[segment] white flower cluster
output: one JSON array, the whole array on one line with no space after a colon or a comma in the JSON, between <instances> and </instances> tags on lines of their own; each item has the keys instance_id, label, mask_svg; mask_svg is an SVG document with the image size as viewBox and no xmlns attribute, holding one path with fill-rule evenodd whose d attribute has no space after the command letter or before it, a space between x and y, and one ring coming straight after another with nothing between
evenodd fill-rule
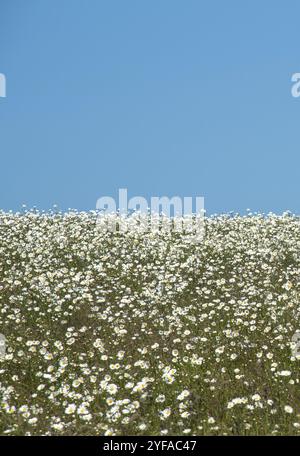
<instances>
[{"instance_id":1,"label":"white flower cluster","mask_svg":"<svg viewBox=\"0 0 300 456\"><path fill-rule=\"evenodd\" d=\"M5 338L5 350L0 358L0 434L17 435L175 435L300 434L300 361L291 349L291 341L300 324L300 219L287 214L282 216L257 214L244 216L232 215L213 216L205 220L205 237L201 244L193 243L183 232L163 231L142 233L137 230L109 232L98 227L96 212L40 213L32 211L24 213L0 213L0 332Z\"/></svg>"}]
</instances>

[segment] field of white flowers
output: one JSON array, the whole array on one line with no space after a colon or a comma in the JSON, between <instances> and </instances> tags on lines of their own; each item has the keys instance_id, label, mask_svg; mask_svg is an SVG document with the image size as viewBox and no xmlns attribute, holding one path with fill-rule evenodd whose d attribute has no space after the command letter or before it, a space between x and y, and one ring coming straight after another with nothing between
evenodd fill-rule
<instances>
[{"instance_id":1,"label":"field of white flowers","mask_svg":"<svg viewBox=\"0 0 300 456\"><path fill-rule=\"evenodd\" d=\"M137 230L126 232L108 232L97 227L95 213L34 213L15 214L1 212L0 217L0 332L6 337L6 354L0 357L0 434L11 435L278 435L300 434L300 357L293 355L292 337L300 325L300 219L290 215L213 216L205 219L205 237L201 243L192 243L185 234L172 231L141 233Z\"/></svg>"}]
</instances>

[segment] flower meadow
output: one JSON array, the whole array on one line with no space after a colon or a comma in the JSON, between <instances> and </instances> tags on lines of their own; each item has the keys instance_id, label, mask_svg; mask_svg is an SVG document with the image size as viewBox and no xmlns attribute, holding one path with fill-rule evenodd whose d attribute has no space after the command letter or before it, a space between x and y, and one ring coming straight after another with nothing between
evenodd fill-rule
<instances>
[{"instance_id":1,"label":"flower meadow","mask_svg":"<svg viewBox=\"0 0 300 456\"><path fill-rule=\"evenodd\" d=\"M282 215L260 214L210 216L205 219L205 235L201 243L192 243L188 235L171 229L145 232L138 229L110 232L97 223L97 212L70 212L62 213L29 211L22 213L0 213L0 332L6 339L6 351L0 358L0 435L300 435L300 357L294 351L293 336L300 326L300 219L288 213Z\"/></svg>"}]
</instances>

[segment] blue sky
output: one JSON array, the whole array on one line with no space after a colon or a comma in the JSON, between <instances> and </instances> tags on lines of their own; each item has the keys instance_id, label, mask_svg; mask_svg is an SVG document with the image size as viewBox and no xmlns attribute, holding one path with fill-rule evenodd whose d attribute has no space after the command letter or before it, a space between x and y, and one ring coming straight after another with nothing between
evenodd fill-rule
<instances>
[{"instance_id":1,"label":"blue sky","mask_svg":"<svg viewBox=\"0 0 300 456\"><path fill-rule=\"evenodd\" d=\"M204 196L208 213L252 210L281 212L288 209L300 214L299 183L300 165L300 98L291 97L291 75L300 71L300 2L261 1L141 0L0 0L0 71L7 77L7 98L0 98L0 145L1 157L0 208L19 210L23 204L49 210L54 203L64 210L70 207L85 210L94 209L99 196L116 196L119 188L128 188L129 196Z\"/></svg>"}]
</instances>

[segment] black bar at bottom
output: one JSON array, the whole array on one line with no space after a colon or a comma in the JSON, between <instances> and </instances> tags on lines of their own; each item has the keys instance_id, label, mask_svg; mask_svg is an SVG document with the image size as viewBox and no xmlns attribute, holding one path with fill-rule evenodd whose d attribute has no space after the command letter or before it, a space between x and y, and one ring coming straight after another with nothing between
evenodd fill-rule
<instances>
[{"instance_id":1,"label":"black bar at bottom","mask_svg":"<svg viewBox=\"0 0 300 456\"><path fill-rule=\"evenodd\" d=\"M188 454L203 455L210 454L211 451L222 451L227 450L234 454L240 454L242 450L253 451L266 451L275 447L278 451L282 450L286 453L289 451L295 451L300 449L300 437L294 437L188 437L184 436L164 437L149 436L137 437L132 436L124 437L29 437L10 437L0 437L0 451L4 456L5 450L14 451L20 455L28 451L31 456L36 455L41 455L41 451L45 450L54 456L71 451L84 456L92 455L119 454L146 454L150 455L160 452L167 454L178 452L183 455Z\"/></svg>"}]
</instances>

